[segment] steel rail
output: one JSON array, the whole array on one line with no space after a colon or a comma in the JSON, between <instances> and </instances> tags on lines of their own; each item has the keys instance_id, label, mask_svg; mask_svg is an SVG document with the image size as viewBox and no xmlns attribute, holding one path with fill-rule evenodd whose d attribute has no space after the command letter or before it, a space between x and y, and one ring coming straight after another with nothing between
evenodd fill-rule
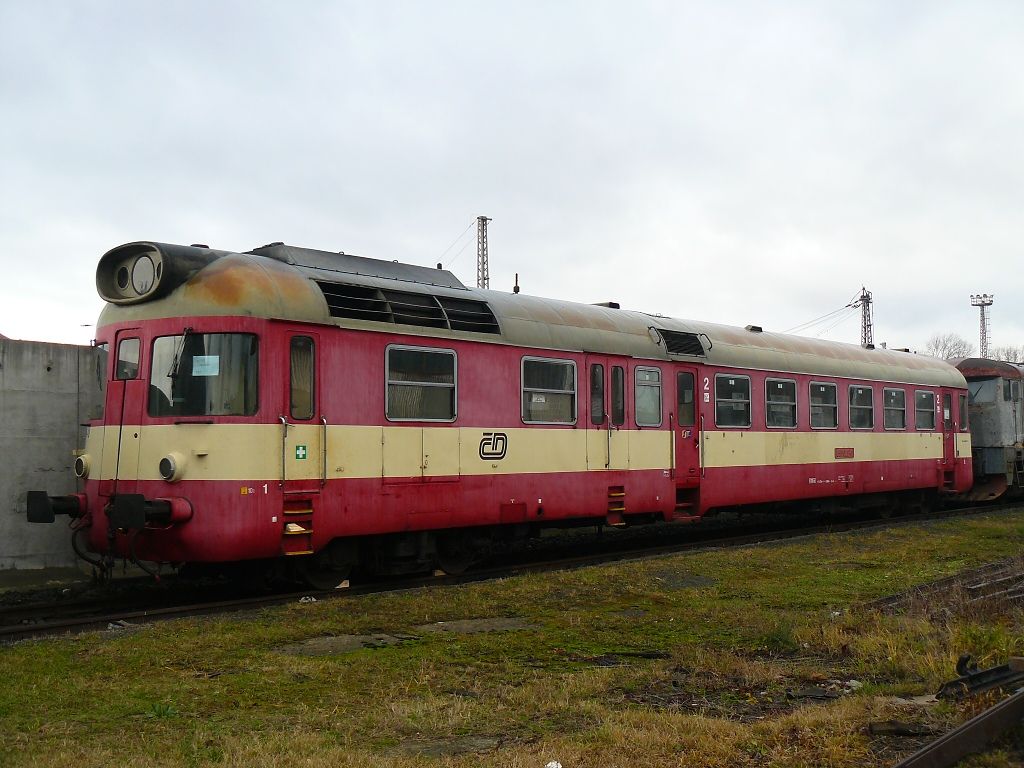
<instances>
[{"instance_id":1,"label":"steel rail","mask_svg":"<svg viewBox=\"0 0 1024 768\"><path fill-rule=\"evenodd\" d=\"M817 535L906 526L923 522L969 516L993 511L992 507L984 507L923 513L893 518L862 520L783 529L749 531L713 538L571 556L534 562L521 558L513 562L476 570L466 574L406 577L324 591L308 590L155 608L151 607L5 626L0 626L0 644L24 639L100 629L122 622L146 623L177 618L231 612L298 602L302 597L314 597L318 600L348 598L441 586L452 586L498 579L521 574L572 570L599 565L659 558L688 552L763 544Z\"/></svg>"},{"instance_id":2,"label":"steel rail","mask_svg":"<svg viewBox=\"0 0 1024 768\"><path fill-rule=\"evenodd\" d=\"M950 768L967 755L984 751L990 742L1007 730L1020 724L1024 718L1024 689L1013 695L937 739L906 759L897 764L894 768Z\"/></svg>"}]
</instances>

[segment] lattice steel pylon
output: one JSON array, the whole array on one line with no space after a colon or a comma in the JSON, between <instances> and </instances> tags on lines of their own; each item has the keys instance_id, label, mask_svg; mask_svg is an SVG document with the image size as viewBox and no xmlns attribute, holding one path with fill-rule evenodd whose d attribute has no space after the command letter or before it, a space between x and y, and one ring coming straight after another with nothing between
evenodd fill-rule
<instances>
[{"instance_id":1,"label":"lattice steel pylon","mask_svg":"<svg viewBox=\"0 0 1024 768\"><path fill-rule=\"evenodd\" d=\"M861 294L847 306L861 309L861 346L866 348L873 346L873 336L872 293L862 286Z\"/></svg>"},{"instance_id":2,"label":"lattice steel pylon","mask_svg":"<svg viewBox=\"0 0 1024 768\"><path fill-rule=\"evenodd\" d=\"M477 287L486 289L489 288L489 268L488 257L487 224L491 219L485 216L477 216L478 230L477 273Z\"/></svg>"},{"instance_id":3,"label":"lattice steel pylon","mask_svg":"<svg viewBox=\"0 0 1024 768\"><path fill-rule=\"evenodd\" d=\"M979 306L980 316L980 337L979 352L981 358L988 358L989 317L986 309L994 303L994 294L976 294L970 296L972 306Z\"/></svg>"}]
</instances>

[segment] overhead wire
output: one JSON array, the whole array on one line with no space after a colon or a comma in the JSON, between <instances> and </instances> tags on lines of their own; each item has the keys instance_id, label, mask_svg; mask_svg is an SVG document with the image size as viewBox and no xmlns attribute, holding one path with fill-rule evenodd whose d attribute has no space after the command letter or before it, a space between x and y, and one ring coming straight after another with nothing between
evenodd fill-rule
<instances>
[{"instance_id":1,"label":"overhead wire","mask_svg":"<svg viewBox=\"0 0 1024 768\"><path fill-rule=\"evenodd\" d=\"M466 234L473 226L477 222L474 218L467 226L451 243L447 248L442 251L438 258L439 260L443 260L443 258ZM456 254L449 263L450 264L457 258L465 248L467 245L463 245L462 249L458 252Z\"/></svg>"}]
</instances>

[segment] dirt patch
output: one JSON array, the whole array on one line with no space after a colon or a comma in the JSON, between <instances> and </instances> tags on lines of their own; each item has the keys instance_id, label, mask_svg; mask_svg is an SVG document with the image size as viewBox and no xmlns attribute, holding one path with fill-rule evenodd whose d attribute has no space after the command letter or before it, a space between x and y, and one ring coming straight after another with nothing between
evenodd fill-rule
<instances>
[{"instance_id":1,"label":"dirt patch","mask_svg":"<svg viewBox=\"0 0 1024 768\"><path fill-rule=\"evenodd\" d=\"M472 753L480 753L493 751L501 745L502 738L494 736L462 736L445 739L414 739L401 742L392 749L393 753L431 757L441 757Z\"/></svg>"},{"instance_id":2,"label":"dirt patch","mask_svg":"<svg viewBox=\"0 0 1024 768\"><path fill-rule=\"evenodd\" d=\"M786 714L802 706L834 700L855 690L860 685L856 681L824 680L817 677L778 676L769 681L752 681L737 675L715 673L707 671L676 668L668 679L658 681L646 688L623 691L625 701L647 707L673 710L745 722L754 722Z\"/></svg>"},{"instance_id":3,"label":"dirt patch","mask_svg":"<svg viewBox=\"0 0 1024 768\"><path fill-rule=\"evenodd\" d=\"M426 634L446 633L459 634L473 634L512 631L532 628L536 626L521 618L509 617L470 619L438 622L430 624L420 625L414 628L415 632Z\"/></svg>"},{"instance_id":4,"label":"dirt patch","mask_svg":"<svg viewBox=\"0 0 1024 768\"><path fill-rule=\"evenodd\" d=\"M662 570L652 574L652 578L663 588L673 590L709 587L717 584L717 580L700 574L666 570Z\"/></svg>"},{"instance_id":5,"label":"dirt patch","mask_svg":"<svg viewBox=\"0 0 1024 768\"><path fill-rule=\"evenodd\" d=\"M280 647L279 651L290 655L303 656L327 656L350 652L366 648L381 648L399 644L419 637L411 635L396 635L380 633L362 635L347 635L315 637L301 642Z\"/></svg>"},{"instance_id":6,"label":"dirt patch","mask_svg":"<svg viewBox=\"0 0 1024 768\"><path fill-rule=\"evenodd\" d=\"M458 634L473 634L511 631L530 628L536 626L522 619L511 617L469 619L435 623L416 626L412 633L379 633L355 635L321 636L278 648L279 652L299 656L328 656L351 652L367 648L383 648L421 639L426 635L445 633Z\"/></svg>"}]
</instances>

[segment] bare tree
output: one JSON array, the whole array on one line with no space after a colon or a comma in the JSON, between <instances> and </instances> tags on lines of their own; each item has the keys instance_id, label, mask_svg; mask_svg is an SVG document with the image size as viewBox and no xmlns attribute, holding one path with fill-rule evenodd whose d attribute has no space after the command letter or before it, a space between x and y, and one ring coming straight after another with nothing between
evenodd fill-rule
<instances>
[{"instance_id":1,"label":"bare tree","mask_svg":"<svg viewBox=\"0 0 1024 768\"><path fill-rule=\"evenodd\" d=\"M956 333L934 334L928 341L925 348L926 354L943 359L960 358L970 357L974 352L974 345Z\"/></svg>"},{"instance_id":2,"label":"bare tree","mask_svg":"<svg viewBox=\"0 0 1024 768\"><path fill-rule=\"evenodd\" d=\"M1008 345L1004 346L994 347L990 349L990 355L991 359L1012 362L1020 362L1024 361L1024 346L1019 346Z\"/></svg>"}]
</instances>

